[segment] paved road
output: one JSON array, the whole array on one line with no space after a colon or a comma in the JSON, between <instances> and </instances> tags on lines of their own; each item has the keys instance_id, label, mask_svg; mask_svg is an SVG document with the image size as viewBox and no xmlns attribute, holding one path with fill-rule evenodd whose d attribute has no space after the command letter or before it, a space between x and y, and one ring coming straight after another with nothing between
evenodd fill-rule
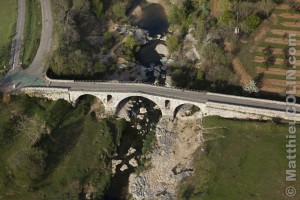
<instances>
[{"instance_id":1,"label":"paved road","mask_svg":"<svg viewBox=\"0 0 300 200\"><path fill-rule=\"evenodd\" d=\"M273 101L235 96L203 92L203 93L199 92L170 88L156 86L144 84L132 83L124 83L102 82L52 82L50 86L57 87L64 87L68 88L72 90L97 91L125 92L134 92L150 94L160 96L185 100L189 101L202 103L207 102L215 102L227 104L240 105L251 107L268 109L285 111L287 106L284 102ZM300 105L297 105L297 109L300 110Z\"/></svg>"},{"instance_id":2,"label":"paved road","mask_svg":"<svg viewBox=\"0 0 300 200\"><path fill-rule=\"evenodd\" d=\"M24 30L25 22L25 10L26 12L25 0L18 0L18 9L17 18L16 31L15 36L12 43L11 56L9 63L10 70L19 69L20 67L19 63L20 61L20 57L23 41Z\"/></svg>"},{"instance_id":3,"label":"paved road","mask_svg":"<svg viewBox=\"0 0 300 200\"><path fill-rule=\"evenodd\" d=\"M50 0L40 0L42 12L42 29L40 43L37 53L32 63L26 71L27 71L27 73L33 76L42 77L45 70L43 66L45 66L43 64L45 57L50 51L53 33L53 21L52 17L51 10Z\"/></svg>"}]
</instances>

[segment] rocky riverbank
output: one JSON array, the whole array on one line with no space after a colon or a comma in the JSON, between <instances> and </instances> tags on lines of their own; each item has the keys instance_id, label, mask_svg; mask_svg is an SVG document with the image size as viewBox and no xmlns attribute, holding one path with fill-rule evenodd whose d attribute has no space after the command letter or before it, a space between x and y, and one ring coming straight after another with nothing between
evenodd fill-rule
<instances>
[{"instance_id":1,"label":"rocky riverbank","mask_svg":"<svg viewBox=\"0 0 300 200\"><path fill-rule=\"evenodd\" d=\"M173 121L167 118L162 118L158 124L156 130L157 145L150 156L151 158L150 164L151 168L139 174L131 174L129 180L129 193L132 195L133 199L152 199L167 200L176 199L176 190L177 186L181 180L193 173L193 169L192 165L193 155L196 150L201 144L203 140L202 138L201 123L201 114L197 112L195 114L188 116L187 112L182 112L177 115L177 118Z\"/></svg>"}]
</instances>

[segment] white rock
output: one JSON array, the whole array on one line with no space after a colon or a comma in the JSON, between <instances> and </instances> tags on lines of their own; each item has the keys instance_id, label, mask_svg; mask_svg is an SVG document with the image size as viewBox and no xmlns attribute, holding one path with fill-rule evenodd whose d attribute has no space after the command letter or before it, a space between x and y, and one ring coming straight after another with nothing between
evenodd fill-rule
<instances>
[{"instance_id":1,"label":"white rock","mask_svg":"<svg viewBox=\"0 0 300 200\"><path fill-rule=\"evenodd\" d=\"M137 114L137 118L141 120L145 119L144 118L144 115L139 114L138 116Z\"/></svg>"},{"instance_id":2,"label":"white rock","mask_svg":"<svg viewBox=\"0 0 300 200\"><path fill-rule=\"evenodd\" d=\"M146 108L142 107L141 107L139 112L140 114L144 114L148 112L147 111Z\"/></svg>"},{"instance_id":3,"label":"white rock","mask_svg":"<svg viewBox=\"0 0 300 200\"><path fill-rule=\"evenodd\" d=\"M112 174L114 175L116 172L116 166L120 164L122 161L123 160L112 160Z\"/></svg>"},{"instance_id":4,"label":"white rock","mask_svg":"<svg viewBox=\"0 0 300 200\"><path fill-rule=\"evenodd\" d=\"M167 47L165 46L167 45L159 44L158 44L155 49L158 54L161 54L167 56L165 57L169 56L169 52Z\"/></svg>"},{"instance_id":5,"label":"white rock","mask_svg":"<svg viewBox=\"0 0 300 200\"><path fill-rule=\"evenodd\" d=\"M133 158L129 161L129 164L134 167L137 167L138 165L137 161Z\"/></svg>"},{"instance_id":6,"label":"white rock","mask_svg":"<svg viewBox=\"0 0 300 200\"><path fill-rule=\"evenodd\" d=\"M125 155L128 156L136 152L136 149L135 149L131 147L130 147L127 154Z\"/></svg>"},{"instance_id":7,"label":"white rock","mask_svg":"<svg viewBox=\"0 0 300 200\"><path fill-rule=\"evenodd\" d=\"M128 169L128 167L125 163L120 169L120 171L126 171L124 170Z\"/></svg>"},{"instance_id":8,"label":"white rock","mask_svg":"<svg viewBox=\"0 0 300 200\"><path fill-rule=\"evenodd\" d=\"M136 128L138 129L136 130L141 130L142 129L141 125L138 124Z\"/></svg>"}]
</instances>

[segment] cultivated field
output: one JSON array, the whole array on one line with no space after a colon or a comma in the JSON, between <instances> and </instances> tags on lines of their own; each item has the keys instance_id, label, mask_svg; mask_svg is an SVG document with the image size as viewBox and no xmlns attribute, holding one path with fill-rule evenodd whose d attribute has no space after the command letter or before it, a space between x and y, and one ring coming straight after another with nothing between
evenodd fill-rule
<instances>
[{"instance_id":1,"label":"cultivated field","mask_svg":"<svg viewBox=\"0 0 300 200\"><path fill-rule=\"evenodd\" d=\"M287 51L289 43L289 34L296 34L297 44L297 52L296 56L297 60L296 69L300 70L300 13L296 13L291 10L289 1L287 0L282 4L277 6L274 11L271 17L262 23L258 30L256 30L248 41L242 45L241 52L238 57L242 66L245 70L240 70L238 71L241 78L241 83L245 84L244 78L249 76L253 79L259 79L259 85L262 91L267 92L278 93L285 96L286 84L286 70L293 68L286 66L288 55ZM266 65L266 61L268 57L272 58L270 62ZM300 72L299 70L295 76L300 77ZM296 0L296 3L300 5L300 0ZM300 91L298 91L296 96L300 96ZM298 82L298 88L300 85Z\"/></svg>"},{"instance_id":2,"label":"cultivated field","mask_svg":"<svg viewBox=\"0 0 300 200\"><path fill-rule=\"evenodd\" d=\"M3 73L4 66L7 66L9 61L9 56L11 47L11 43L13 36L15 28L16 23L17 7L17 0L0 0L0 75L2 71Z\"/></svg>"}]
</instances>

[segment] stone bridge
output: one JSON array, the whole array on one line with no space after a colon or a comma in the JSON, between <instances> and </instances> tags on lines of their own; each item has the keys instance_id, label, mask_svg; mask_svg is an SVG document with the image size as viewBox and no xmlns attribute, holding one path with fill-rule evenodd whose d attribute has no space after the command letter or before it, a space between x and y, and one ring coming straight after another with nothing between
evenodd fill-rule
<instances>
[{"instance_id":1,"label":"stone bridge","mask_svg":"<svg viewBox=\"0 0 300 200\"><path fill-rule=\"evenodd\" d=\"M257 106L251 106L243 105L240 103L219 102L210 100L215 98L205 98L195 101L176 98L169 96L149 94L149 93L141 91L132 92L116 91L104 91L84 89L77 89L57 87L26 87L21 90L31 96L47 98L53 100L63 99L75 105L80 97L86 95L91 95L96 97L102 101L104 105L106 113L109 115L117 114L122 106L122 102L127 100L131 97L142 97L152 101L160 108L163 117L169 117L173 118L176 114L177 109L184 104L189 104L197 106L200 109L203 116L215 115L227 118L252 119L267 120L277 118L291 120L291 116L285 111L286 105L285 103L266 100L257 99ZM269 104L271 103L275 104L274 109L270 107L264 108L258 106L264 104ZM235 98L237 102L241 102L245 101L245 97L231 97L229 98ZM292 118L300 122L300 115L297 114ZM216 99L224 98L225 95L221 95L216 97ZM208 96L213 96L213 94L202 94ZM278 109L282 107L282 111Z\"/></svg>"}]
</instances>

